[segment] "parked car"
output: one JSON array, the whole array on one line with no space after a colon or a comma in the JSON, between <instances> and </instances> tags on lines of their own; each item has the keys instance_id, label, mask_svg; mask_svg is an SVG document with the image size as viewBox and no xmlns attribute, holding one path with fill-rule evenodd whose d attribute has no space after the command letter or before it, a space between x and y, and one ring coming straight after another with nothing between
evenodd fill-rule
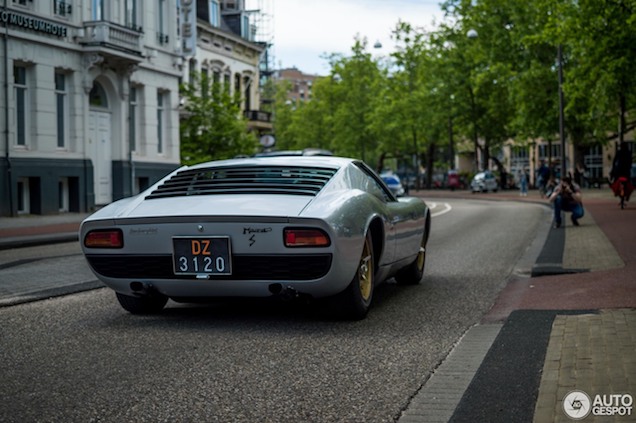
<instances>
[{"instance_id":1,"label":"parked car","mask_svg":"<svg viewBox=\"0 0 636 423\"><path fill-rule=\"evenodd\" d=\"M375 286L393 276L399 284L418 284L422 278L431 223L430 211L423 199L412 197L396 198L378 175L362 161L335 157L301 157L295 156L233 159L182 167L137 196L120 200L100 209L82 222L80 232L82 250L94 274L115 292L121 307L135 315L162 311L169 298L179 302L193 302L218 297L247 297L326 298L347 318L362 319L372 303Z\"/></svg>"},{"instance_id":2,"label":"parked car","mask_svg":"<svg viewBox=\"0 0 636 423\"><path fill-rule=\"evenodd\" d=\"M486 192L490 191L497 192L498 188L498 184L495 175L490 171L484 171L476 174L473 178L471 182L471 189L473 193L480 192Z\"/></svg>"},{"instance_id":3,"label":"parked car","mask_svg":"<svg viewBox=\"0 0 636 423\"><path fill-rule=\"evenodd\" d=\"M381 177L384 182L392 192L395 197L400 197L405 195L405 190L398 176L393 174L382 174Z\"/></svg>"},{"instance_id":4,"label":"parked car","mask_svg":"<svg viewBox=\"0 0 636 423\"><path fill-rule=\"evenodd\" d=\"M449 170L447 174L447 187L451 190L453 190L461 188L461 183L459 173L455 170Z\"/></svg>"}]
</instances>

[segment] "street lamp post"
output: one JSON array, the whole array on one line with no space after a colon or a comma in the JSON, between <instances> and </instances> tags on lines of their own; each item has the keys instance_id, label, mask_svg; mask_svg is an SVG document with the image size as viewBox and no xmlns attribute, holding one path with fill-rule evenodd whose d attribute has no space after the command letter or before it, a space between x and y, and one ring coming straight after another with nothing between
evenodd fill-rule
<instances>
[{"instance_id":1,"label":"street lamp post","mask_svg":"<svg viewBox=\"0 0 636 423\"><path fill-rule=\"evenodd\" d=\"M476 102L473 88L469 80L469 90L471 105L471 111L473 122L473 128L474 156L475 154L474 162L475 172L479 172L479 151L478 134L477 125ZM474 29L469 29L465 35L470 39L476 39L478 36L478 32Z\"/></svg>"},{"instance_id":2,"label":"street lamp post","mask_svg":"<svg viewBox=\"0 0 636 423\"><path fill-rule=\"evenodd\" d=\"M454 95L450 94L450 104L451 102L450 113L448 119L449 125L448 123L449 137L449 170L455 169L455 155L453 133L453 105Z\"/></svg>"},{"instance_id":3,"label":"street lamp post","mask_svg":"<svg viewBox=\"0 0 636 423\"><path fill-rule=\"evenodd\" d=\"M563 76L563 64L562 45L559 43L557 55L558 64L559 108L559 132L561 147L561 180L566 176L566 142L565 133L564 110Z\"/></svg>"}]
</instances>

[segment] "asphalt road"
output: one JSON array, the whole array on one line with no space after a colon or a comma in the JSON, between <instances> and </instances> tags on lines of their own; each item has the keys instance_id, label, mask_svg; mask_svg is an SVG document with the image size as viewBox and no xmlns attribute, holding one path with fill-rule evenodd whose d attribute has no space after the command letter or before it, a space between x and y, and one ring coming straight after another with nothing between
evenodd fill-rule
<instances>
[{"instance_id":1,"label":"asphalt road","mask_svg":"<svg viewBox=\"0 0 636 423\"><path fill-rule=\"evenodd\" d=\"M286 305L257 302L241 302L206 305L184 305L171 302L160 316L132 316L120 308L112 291L105 288L0 309L0 422L48 421L53 422L153 422L166 421L253 422L393 422L462 335L486 313L532 241L539 225L549 224L549 213L540 205L456 200L450 203L452 209L444 214L445 205L437 204L429 246L425 276L420 286L404 287L389 283L377 290L374 307L365 321L343 322L332 319L323 309L309 305ZM86 269L75 253L63 254L61 246L51 252L37 251L43 259L0 270L0 278L10 269L13 277L56 278L63 269L82 276ZM29 251L10 251L18 257L29 256Z\"/></svg>"}]
</instances>

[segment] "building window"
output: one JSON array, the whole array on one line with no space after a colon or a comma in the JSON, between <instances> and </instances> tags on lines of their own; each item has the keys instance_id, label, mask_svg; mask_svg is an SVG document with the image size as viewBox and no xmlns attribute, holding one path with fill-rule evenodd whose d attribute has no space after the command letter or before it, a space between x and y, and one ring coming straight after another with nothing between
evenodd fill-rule
<instances>
[{"instance_id":1,"label":"building window","mask_svg":"<svg viewBox=\"0 0 636 423\"><path fill-rule=\"evenodd\" d=\"M71 1L55 0L53 2L54 14L58 16L64 17L70 15L72 11L72 6L70 2Z\"/></svg>"},{"instance_id":2,"label":"building window","mask_svg":"<svg viewBox=\"0 0 636 423\"><path fill-rule=\"evenodd\" d=\"M584 166L588 173L586 176L589 178L597 179L602 178L603 170L603 155L602 157L603 150L600 145L596 145L588 148L584 155Z\"/></svg>"},{"instance_id":3,"label":"building window","mask_svg":"<svg viewBox=\"0 0 636 423\"><path fill-rule=\"evenodd\" d=\"M224 2L224 9L227 10L236 10L238 7L236 1L226 0Z\"/></svg>"},{"instance_id":4,"label":"building window","mask_svg":"<svg viewBox=\"0 0 636 423\"><path fill-rule=\"evenodd\" d=\"M234 93L238 95L240 95L241 91L241 75L237 73L234 78Z\"/></svg>"},{"instance_id":5,"label":"building window","mask_svg":"<svg viewBox=\"0 0 636 423\"><path fill-rule=\"evenodd\" d=\"M106 93L102 86L98 82L94 82L91 90L89 94L89 102L90 106L104 108L108 108L108 102Z\"/></svg>"},{"instance_id":6,"label":"building window","mask_svg":"<svg viewBox=\"0 0 636 423\"><path fill-rule=\"evenodd\" d=\"M92 0L92 20L97 21L101 21L105 19L105 0Z\"/></svg>"},{"instance_id":7,"label":"building window","mask_svg":"<svg viewBox=\"0 0 636 423\"><path fill-rule=\"evenodd\" d=\"M26 146L28 123L29 110L27 80L27 68L24 66L15 65L14 68L14 81L16 116L16 120L15 124L16 130L16 144L20 146Z\"/></svg>"},{"instance_id":8,"label":"building window","mask_svg":"<svg viewBox=\"0 0 636 423\"><path fill-rule=\"evenodd\" d=\"M12 0L13 4L23 6L32 6L33 0Z\"/></svg>"},{"instance_id":9,"label":"building window","mask_svg":"<svg viewBox=\"0 0 636 423\"><path fill-rule=\"evenodd\" d=\"M138 27L138 11L137 0L126 0L125 5L126 10L125 15L125 26L133 29L134 30L140 30L140 27Z\"/></svg>"},{"instance_id":10,"label":"building window","mask_svg":"<svg viewBox=\"0 0 636 423\"><path fill-rule=\"evenodd\" d=\"M227 93L230 93L231 87L231 76L229 73L225 73L224 76L224 80L223 84L224 88Z\"/></svg>"},{"instance_id":11,"label":"building window","mask_svg":"<svg viewBox=\"0 0 636 423\"><path fill-rule=\"evenodd\" d=\"M527 159L529 155L528 153L528 149L525 147L518 147L516 146L512 148L512 158L514 159L518 159L522 160Z\"/></svg>"},{"instance_id":12,"label":"building window","mask_svg":"<svg viewBox=\"0 0 636 423\"><path fill-rule=\"evenodd\" d=\"M247 14L243 14L245 15L242 15L242 21L241 30L242 34L241 35L244 39L251 40L249 17Z\"/></svg>"},{"instance_id":13,"label":"building window","mask_svg":"<svg viewBox=\"0 0 636 423\"><path fill-rule=\"evenodd\" d=\"M245 76L244 81L244 110L247 111L251 110L251 82L249 78Z\"/></svg>"},{"instance_id":14,"label":"building window","mask_svg":"<svg viewBox=\"0 0 636 423\"><path fill-rule=\"evenodd\" d=\"M68 117L69 113L68 108L68 96L66 82L67 77L64 73L55 72L55 89L57 125L57 148L65 148L67 144L67 137Z\"/></svg>"},{"instance_id":15,"label":"building window","mask_svg":"<svg viewBox=\"0 0 636 423\"><path fill-rule=\"evenodd\" d=\"M169 40L168 33L168 28L166 19L168 16L166 6L167 8L167 4L166 0L158 0L158 6L157 15L158 19L157 26L157 38L159 44L167 44Z\"/></svg>"},{"instance_id":16,"label":"building window","mask_svg":"<svg viewBox=\"0 0 636 423\"><path fill-rule=\"evenodd\" d=\"M131 87L129 95L129 144L130 152L136 151L136 143L138 131L138 118L137 114L138 110L137 87Z\"/></svg>"},{"instance_id":17,"label":"building window","mask_svg":"<svg viewBox=\"0 0 636 423\"><path fill-rule=\"evenodd\" d=\"M201 97L206 98L210 97L209 96L210 90L209 91L210 85L208 69L202 68L201 71L201 79L200 83L201 91Z\"/></svg>"},{"instance_id":18,"label":"building window","mask_svg":"<svg viewBox=\"0 0 636 423\"><path fill-rule=\"evenodd\" d=\"M165 99L166 95L163 91L158 91L157 94L157 151L159 154L163 154L165 131Z\"/></svg>"},{"instance_id":19,"label":"building window","mask_svg":"<svg viewBox=\"0 0 636 423\"><path fill-rule=\"evenodd\" d=\"M539 158L547 161L549 157L553 159L557 159L560 158L561 152L561 147L560 143L551 143L551 149L549 148L550 144L543 144L539 145Z\"/></svg>"},{"instance_id":20,"label":"building window","mask_svg":"<svg viewBox=\"0 0 636 423\"><path fill-rule=\"evenodd\" d=\"M209 16L210 24L215 27L219 27L220 25L220 11L219 2L216 0L211 0L209 4Z\"/></svg>"},{"instance_id":21,"label":"building window","mask_svg":"<svg viewBox=\"0 0 636 423\"><path fill-rule=\"evenodd\" d=\"M176 21L177 19L176 26L176 33L177 39L181 39L181 24L182 26L181 19L182 10L181 7L180 0L176 0Z\"/></svg>"}]
</instances>

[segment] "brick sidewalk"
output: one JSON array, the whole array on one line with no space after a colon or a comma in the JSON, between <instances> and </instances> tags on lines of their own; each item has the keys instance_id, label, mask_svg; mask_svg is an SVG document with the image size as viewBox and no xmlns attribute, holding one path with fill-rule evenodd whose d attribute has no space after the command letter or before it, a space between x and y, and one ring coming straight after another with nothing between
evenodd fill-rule
<instances>
[{"instance_id":1,"label":"brick sidewalk","mask_svg":"<svg viewBox=\"0 0 636 423\"><path fill-rule=\"evenodd\" d=\"M502 334L510 321L508 317L512 311L516 313L516 324L521 330L516 334L496 338L484 362L453 416L452 421L478 421L478 415L491 422L572 422L564 410L565 395L573 391L585 392L593 401L596 395L630 395L631 400L636 398L636 264L636 207L631 202L625 210L620 210L610 190L585 190L583 194L586 213L579 227L570 226L568 218L563 228L555 229L564 239L560 267L565 270L572 269L575 273L566 272L533 278L519 277L513 279L500 294L496 304L480 326L503 322ZM515 191L472 195L465 192L432 191L419 194L425 198L458 198L480 200L519 201L549 204L531 191L529 197L519 197ZM632 409L630 416L587 416L584 422L611 421L621 423L636 422L636 410ZM546 356L539 359L538 380L518 378L542 353ZM528 343L527 336L542 325L547 334L544 341L537 339ZM515 352L497 355L494 362L488 358L492 352L509 349ZM533 408L529 416L522 416L529 402ZM518 404L512 403L511 392L526 394L514 397ZM515 350L517 343L526 347ZM547 316L539 326L540 316ZM528 389L534 382L537 388Z\"/></svg>"},{"instance_id":2,"label":"brick sidewalk","mask_svg":"<svg viewBox=\"0 0 636 423\"><path fill-rule=\"evenodd\" d=\"M534 422L539 423L555 422L572 422L563 409L564 398L572 391L583 391L592 399L597 395L615 395L630 394L633 399L636 395L636 309L612 309L593 314L569 315L557 316L554 321L548 345L534 417ZM632 408L631 417L620 416L610 417L589 415L585 422L606 421L636 421L636 413ZM588 413L591 409L580 409L581 413Z\"/></svg>"}]
</instances>

